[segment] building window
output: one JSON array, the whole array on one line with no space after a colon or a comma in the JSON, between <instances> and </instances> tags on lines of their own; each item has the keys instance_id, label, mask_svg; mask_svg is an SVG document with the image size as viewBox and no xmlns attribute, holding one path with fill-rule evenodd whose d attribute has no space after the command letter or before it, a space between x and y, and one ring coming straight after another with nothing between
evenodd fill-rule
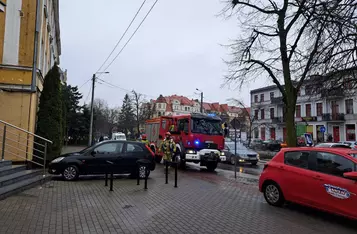
<instances>
[{"instance_id":1,"label":"building window","mask_svg":"<svg viewBox=\"0 0 357 234\"><path fill-rule=\"evenodd\" d=\"M255 139L259 138L259 132L258 128L255 128L254 131L254 138L257 138Z\"/></svg>"},{"instance_id":2,"label":"building window","mask_svg":"<svg viewBox=\"0 0 357 234\"><path fill-rule=\"evenodd\" d=\"M311 117L311 104L307 104L305 105L306 111L306 115L305 116L307 117Z\"/></svg>"},{"instance_id":3,"label":"building window","mask_svg":"<svg viewBox=\"0 0 357 234\"><path fill-rule=\"evenodd\" d=\"M301 96L300 88L297 92L297 96Z\"/></svg>"},{"instance_id":4,"label":"building window","mask_svg":"<svg viewBox=\"0 0 357 234\"><path fill-rule=\"evenodd\" d=\"M316 110L317 116L322 116L323 112L323 108L322 103L316 103Z\"/></svg>"},{"instance_id":5,"label":"building window","mask_svg":"<svg viewBox=\"0 0 357 234\"><path fill-rule=\"evenodd\" d=\"M265 127L263 127L259 130L261 130L261 138L264 142L265 140Z\"/></svg>"},{"instance_id":6,"label":"building window","mask_svg":"<svg viewBox=\"0 0 357 234\"><path fill-rule=\"evenodd\" d=\"M355 130L355 124L346 124L346 141L356 141Z\"/></svg>"},{"instance_id":7,"label":"building window","mask_svg":"<svg viewBox=\"0 0 357 234\"><path fill-rule=\"evenodd\" d=\"M258 119L258 114L259 110L255 110L254 113L254 119Z\"/></svg>"},{"instance_id":8,"label":"building window","mask_svg":"<svg viewBox=\"0 0 357 234\"><path fill-rule=\"evenodd\" d=\"M274 117L274 108L270 108L270 118L273 119Z\"/></svg>"},{"instance_id":9,"label":"building window","mask_svg":"<svg viewBox=\"0 0 357 234\"><path fill-rule=\"evenodd\" d=\"M158 104L158 109L161 109L161 104Z\"/></svg>"},{"instance_id":10,"label":"building window","mask_svg":"<svg viewBox=\"0 0 357 234\"><path fill-rule=\"evenodd\" d=\"M345 102L346 114L352 114L354 113L353 108L353 99L346 99Z\"/></svg>"},{"instance_id":11,"label":"building window","mask_svg":"<svg viewBox=\"0 0 357 234\"><path fill-rule=\"evenodd\" d=\"M260 102L264 102L264 94L261 94L260 97Z\"/></svg>"},{"instance_id":12,"label":"building window","mask_svg":"<svg viewBox=\"0 0 357 234\"><path fill-rule=\"evenodd\" d=\"M296 117L301 117L301 105L296 105Z\"/></svg>"},{"instance_id":13,"label":"building window","mask_svg":"<svg viewBox=\"0 0 357 234\"><path fill-rule=\"evenodd\" d=\"M312 93L312 87L310 86L306 86L305 89L305 95L311 95Z\"/></svg>"},{"instance_id":14,"label":"building window","mask_svg":"<svg viewBox=\"0 0 357 234\"><path fill-rule=\"evenodd\" d=\"M261 119L264 119L265 117L265 113L264 109L261 109Z\"/></svg>"},{"instance_id":15,"label":"building window","mask_svg":"<svg viewBox=\"0 0 357 234\"><path fill-rule=\"evenodd\" d=\"M271 101L274 97L274 92L270 92L270 99Z\"/></svg>"},{"instance_id":16,"label":"building window","mask_svg":"<svg viewBox=\"0 0 357 234\"><path fill-rule=\"evenodd\" d=\"M254 95L254 102L257 103L258 103L258 95Z\"/></svg>"},{"instance_id":17,"label":"building window","mask_svg":"<svg viewBox=\"0 0 357 234\"><path fill-rule=\"evenodd\" d=\"M275 140L276 138L276 133L275 128L270 128L270 139Z\"/></svg>"},{"instance_id":18,"label":"building window","mask_svg":"<svg viewBox=\"0 0 357 234\"><path fill-rule=\"evenodd\" d=\"M352 89L352 79L350 78L346 78L343 80L344 88L349 90Z\"/></svg>"}]
</instances>

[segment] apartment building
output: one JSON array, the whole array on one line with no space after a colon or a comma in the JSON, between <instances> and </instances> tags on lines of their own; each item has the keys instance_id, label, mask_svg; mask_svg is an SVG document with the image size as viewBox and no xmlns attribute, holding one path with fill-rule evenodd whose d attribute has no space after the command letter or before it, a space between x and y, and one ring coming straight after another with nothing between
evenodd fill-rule
<instances>
[{"instance_id":1,"label":"apartment building","mask_svg":"<svg viewBox=\"0 0 357 234\"><path fill-rule=\"evenodd\" d=\"M31 132L35 132L36 116L38 105L39 97L43 87L44 78L47 73L55 63L60 64L61 47L59 19L59 0L2 0L0 5L6 5L5 11L0 13L0 111L0 119ZM62 80L66 79L66 72L62 72Z\"/></svg>"},{"instance_id":2,"label":"apartment building","mask_svg":"<svg viewBox=\"0 0 357 234\"><path fill-rule=\"evenodd\" d=\"M343 88L320 89L317 93L315 88L311 85L307 85L303 86L298 94L295 117L297 136L301 136L304 133L311 133L316 142L326 141L328 136L332 136L334 142L347 140L350 141L356 141L356 133L355 135L357 120L357 105L355 95L348 95L345 91L352 88L351 84L348 84ZM284 106L282 96L277 87L274 85L251 91L251 104L252 114L255 119L253 123L254 133L253 137L263 139L275 139L286 140L286 132L284 116Z\"/></svg>"}]
</instances>

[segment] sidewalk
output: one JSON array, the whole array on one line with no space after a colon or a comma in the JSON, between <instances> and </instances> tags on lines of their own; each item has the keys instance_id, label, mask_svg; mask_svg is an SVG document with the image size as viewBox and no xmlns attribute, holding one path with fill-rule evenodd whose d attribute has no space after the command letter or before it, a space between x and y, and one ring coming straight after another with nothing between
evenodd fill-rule
<instances>
[{"instance_id":1,"label":"sidewalk","mask_svg":"<svg viewBox=\"0 0 357 234\"><path fill-rule=\"evenodd\" d=\"M349 223L336 222L335 218L325 221L325 217L303 214L298 211L286 208L282 209L272 207L266 204L256 185L237 182L232 178L227 178L218 174L199 171L179 172L178 188L174 188L173 183L174 170L171 170L169 184L165 184L164 173L162 166L158 166L156 171L152 173L148 182L148 191L143 190L144 180L140 186L136 186L136 181L123 176L118 177L114 182L114 191L110 192L108 187L104 187L104 179L91 179L85 178L75 182L68 182L57 180L52 181L46 184L41 188L34 188L0 202L0 234L12 233L139 233L226 233L275 234L279 233L290 234L329 233L350 234L355 233Z\"/></svg>"}]
</instances>

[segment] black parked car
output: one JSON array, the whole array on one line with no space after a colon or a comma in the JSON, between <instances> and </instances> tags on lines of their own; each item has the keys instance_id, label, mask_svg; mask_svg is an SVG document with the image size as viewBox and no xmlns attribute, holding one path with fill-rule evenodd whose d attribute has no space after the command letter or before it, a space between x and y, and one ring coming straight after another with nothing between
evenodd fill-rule
<instances>
[{"instance_id":1,"label":"black parked car","mask_svg":"<svg viewBox=\"0 0 357 234\"><path fill-rule=\"evenodd\" d=\"M114 162L113 166L114 174L130 174L135 177L137 174L137 160L142 159L147 159L151 162L148 174L155 169L154 153L143 143L139 142L123 141L103 141L87 148L79 152L66 154L62 155L51 161L49 165L49 173L53 174L62 175L65 180L76 180L79 175L98 174L105 174L106 170L108 170L109 165L107 161ZM145 178L145 167L143 166L139 168L139 174L140 178Z\"/></svg>"}]
</instances>

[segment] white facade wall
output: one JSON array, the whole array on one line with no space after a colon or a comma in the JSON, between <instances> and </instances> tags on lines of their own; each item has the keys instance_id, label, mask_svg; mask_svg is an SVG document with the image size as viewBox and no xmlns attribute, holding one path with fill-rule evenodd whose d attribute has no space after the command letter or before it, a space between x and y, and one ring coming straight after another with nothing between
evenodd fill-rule
<instances>
[{"instance_id":1,"label":"white facade wall","mask_svg":"<svg viewBox=\"0 0 357 234\"><path fill-rule=\"evenodd\" d=\"M339 133L339 141L346 141L346 125L354 125L357 130L357 97L346 97L334 100L338 106L337 112L345 115L345 121L323 121L321 116L317 116L317 112L316 103L322 103L322 114L332 114L332 109L331 100L322 99L319 97L311 97L305 95L305 90L303 87L297 100L297 105L301 105L301 117L306 117L306 104L311 104L311 116L317 117L317 121L301 122L301 118L297 117L295 119L298 124L307 124L313 128L313 136L314 140L317 140L317 126L324 126L326 130L324 140L326 140L328 134L335 135L334 130ZM261 138L261 128L265 127L265 139L270 139L270 128L275 128L275 139L283 139L283 130L285 126L284 124L273 124L270 118L270 108L274 108L274 117L283 117L283 105L271 104L270 97L270 92L274 92L274 97L282 96L277 87L272 87L268 90L258 91L253 90L251 93L251 113L253 116L258 108L258 120L253 122L253 128L258 128L259 138ZM353 99L353 114L346 114L346 109L345 100L347 99ZM261 119L260 109L265 109L265 119ZM260 102L260 95L264 93L264 102ZM254 95L258 95L258 103L255 103ZM254 138L254 131L253 136Z\"/></svg>"}]
</instances>

